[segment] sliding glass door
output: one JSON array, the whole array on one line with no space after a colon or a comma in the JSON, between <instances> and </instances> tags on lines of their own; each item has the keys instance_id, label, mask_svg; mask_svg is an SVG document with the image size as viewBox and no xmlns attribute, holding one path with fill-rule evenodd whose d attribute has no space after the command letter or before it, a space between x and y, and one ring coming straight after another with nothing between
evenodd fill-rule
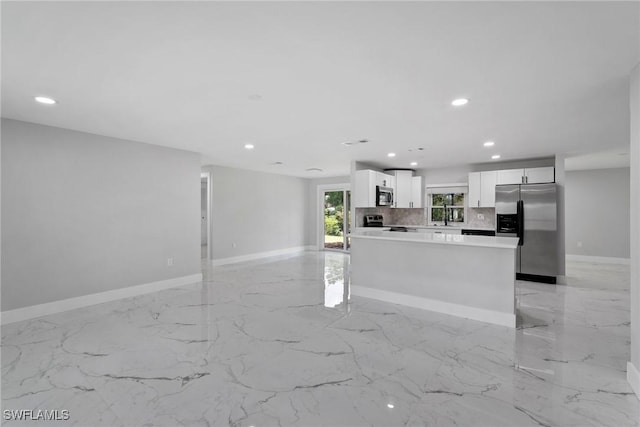
<instances>
[{"instance_id":1,"label":"sliding glass door","mask_svg":"<svg viewBox=\"0 0 640 427\"><path fill-rule=\"evenodd\" d=\"M323 197L324 204L323 208L324 230L324 249L331 250L348 251L350 248L350 239L349 234L351 225L350 206L350 190L324 190Z\"/></svg>"}]
</instances>

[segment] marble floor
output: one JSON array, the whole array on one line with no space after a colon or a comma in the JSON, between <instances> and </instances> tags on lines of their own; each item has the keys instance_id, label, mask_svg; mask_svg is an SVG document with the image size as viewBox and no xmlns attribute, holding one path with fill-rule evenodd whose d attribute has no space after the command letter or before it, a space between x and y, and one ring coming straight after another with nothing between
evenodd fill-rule
<instances>
[{"instance_id":1,"label":"marble floor","mask_svg":"<svg viewBox=\"0 0 640 427\"><path fill-rule=\"evenodd\" d=\"M571 263L566 287L517 282L518 328L512 329L356 297L349 299L348 280L349 257L339 253L308 252L300 255L205 269L205 282L9 325L2 327L2 409L69 410L69 421L42 422L4 421L2 425L151 426L440 426L630 426L639 424L639 402L624 378L629 352L629 267Z\"/></svg>"}]
</instances>

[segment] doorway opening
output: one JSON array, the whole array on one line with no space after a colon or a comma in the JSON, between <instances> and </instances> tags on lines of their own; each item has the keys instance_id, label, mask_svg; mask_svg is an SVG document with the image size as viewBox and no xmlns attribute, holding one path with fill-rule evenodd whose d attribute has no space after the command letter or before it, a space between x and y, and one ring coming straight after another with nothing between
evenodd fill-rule
<instances>
[{"instance_id":1,"label":"doorway opening","mask_svg":"<svg viewBox=\"0 0 640 427\"><path fill-rule=\"evenodd\" d=\"M211 255L210 238L211 234L210 215L210 173L201 173L201 189L200 193L201 197L201 260L211 260Z\"/></svg>"},{"instance_id":2,"label":"doorway opening","mask_svg":"<svg viewBox=\"0 0 640 427\"><path fill-rule=\"evenodd\" d=\"M321 217L322 223L322 245L324 250L332 250L348 252L350 249L350 243L351 217L350 213L351 203L351 193L349 189L342 188L321 189L322 209L322 213Z\"/></svg>"}]
</instances>

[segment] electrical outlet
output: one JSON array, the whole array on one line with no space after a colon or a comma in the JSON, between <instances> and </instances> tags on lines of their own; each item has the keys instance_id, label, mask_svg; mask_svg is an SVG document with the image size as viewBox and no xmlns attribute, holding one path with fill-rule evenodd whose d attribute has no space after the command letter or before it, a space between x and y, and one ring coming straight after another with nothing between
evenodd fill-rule
<instances>
[{"instance_id":1,"label":"electrical outlet","mask_svg":"<svg viewBox=\"0 0 640 427\"><path fill-rule=\"evenodd\" d=\"M577 247L582 247L582 241L578 241L577 243Z\"/></svg>"},{"instance_id":2,"label":"electrical outlet","mask_svg":"<svg viewBox=\"0 0 640 427\"><path fill-rule=\"evenodd\" d=\"M167 258L167 266L173 266L174 264L174 259L172 258Z\"/></svg>"},{"instance_id":3,"label":"electrical outlet","mask_svg":"<svg viewBox=\"0 0 640 427\"><path fill-rule=\"evenodd\" d=\"M479 220L483 220L485 219L484 214L479 214L481 213L477 214L477 219Z\"/></svg>"}]
</instances>

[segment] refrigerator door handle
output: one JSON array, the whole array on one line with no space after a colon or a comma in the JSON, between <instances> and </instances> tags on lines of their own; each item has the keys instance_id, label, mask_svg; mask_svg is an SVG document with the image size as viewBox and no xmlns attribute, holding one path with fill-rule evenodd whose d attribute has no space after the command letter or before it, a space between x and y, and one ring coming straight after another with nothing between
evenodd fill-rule
<instances>
[{"instance_id":1,"label":"refrigerator door handle","mask_svg":"<svg viewBox=\"0 0 640 427\"><path fill-rule=\"evenodd\" d=\"M519 245L522 246L524 242L524 203L521 199L517 203L517 218L518 226L517 237L519 237Z\"/></svg>"}]
</instances>

